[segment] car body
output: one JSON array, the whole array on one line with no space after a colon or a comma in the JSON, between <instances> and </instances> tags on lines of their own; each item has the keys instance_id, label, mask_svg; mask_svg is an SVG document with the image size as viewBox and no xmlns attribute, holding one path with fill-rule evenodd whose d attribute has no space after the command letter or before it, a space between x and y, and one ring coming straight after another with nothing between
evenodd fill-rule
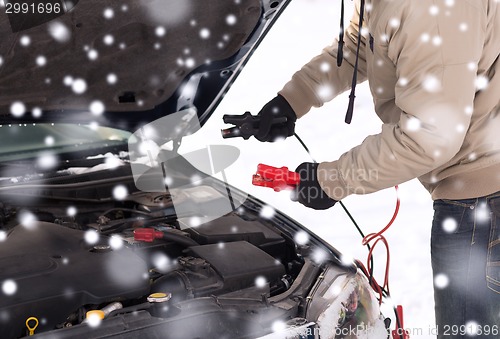
<instances>
[{"instance_id":1,"label":"car body","mask_svg":"<svg viewBox=\"0 0 500 339\"><path fill-rule=\"evenodd\" d=\"M252 0L214 1L161 0L91 1L47 1L62 10L58 13L12 13L0 12L0 63L0 138L2 142L0 192L0 282L2 286L0 305L0 332L3 338L17 338L33 334L35 338L138 338L194 338L319 337L324 338L387 337L386 325L373 291L354 263L343 263L339 252L280 211L270 213L267 204L229 185L224 178L224 170L235 162L240 150L228 145L206 145L185 155L178 152L182 139L197 132L211 115L255 49L289 2Z\"/></svg>"}]
</instances>

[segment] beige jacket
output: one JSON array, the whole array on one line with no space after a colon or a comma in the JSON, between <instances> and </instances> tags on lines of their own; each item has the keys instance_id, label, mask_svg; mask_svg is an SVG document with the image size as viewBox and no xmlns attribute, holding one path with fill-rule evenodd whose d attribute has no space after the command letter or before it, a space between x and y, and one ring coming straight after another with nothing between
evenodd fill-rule
<instances>
[{"instance_id":1,"label":"beige jacket","mask_svg":"<svg viewBox=\"0 0 500 339\"><path fill-rule=\"evenodd\" d=\"M339 200L351 194L366 194L396 185L417 177L432 195L433 199L459 199L483 196L500 190L500 2L496 0L367 0L360 53L358 82L368 80L373 97L375 111L383 122L381 134L368 136L362 144L345 153L336 161L320 163L318 178L321 186L330 197ZM357 0L355 13L345 34L344 61L341 67L336 66L337 45L336 41L298 71L279 93L285 97L299 117L350 88L352 78L358 32L359 4ZM326 98L318 94L323 86L331 86L333 96Z\"/></svg>"}]
</instances>

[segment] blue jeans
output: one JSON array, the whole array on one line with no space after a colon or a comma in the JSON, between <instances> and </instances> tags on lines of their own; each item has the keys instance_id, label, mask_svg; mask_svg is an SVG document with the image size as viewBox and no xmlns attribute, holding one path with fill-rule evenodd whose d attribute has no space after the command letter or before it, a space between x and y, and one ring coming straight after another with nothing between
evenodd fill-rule
<instances>
[{"instance_id":1,"label":"blue jeans","mask_svg":"<svg viewBox=\"0 0 500 339\"><path fill-rule=\"evenodd\" d=\"M434 281L434 293L436 316L436 332L439 338L473 338L467 334L474 334L480 338L500 338L500 192L486 197L461 200L435 200L434 205L434 215L431 239L431 252Z\"/></svg>"}]
</instances>

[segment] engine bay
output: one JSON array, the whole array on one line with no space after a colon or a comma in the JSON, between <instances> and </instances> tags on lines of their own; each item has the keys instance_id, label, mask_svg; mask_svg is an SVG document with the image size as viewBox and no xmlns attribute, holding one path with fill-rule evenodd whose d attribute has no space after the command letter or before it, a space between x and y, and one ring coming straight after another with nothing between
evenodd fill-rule
<instances>
[{"instance_id":1,"label":"engine bay","mask_svg":"<svg viewBox=\"0 0 500 339\"><path fill-rule=\"evenodd\" d=\"M133 192L121 201L112 200L96 203L82 199L62 199L52 190L31 190L18 194L2 194L1 232L6 236L0 245L0 281L15 282L15 292L0 299L0 330L5 337L18 338L29 334L28 319L37 324L34 337L43 337L57 334L58 338L86 336L91 329L92 336L133 334L134 329L147 327L150 335L161 333L162 337L176 337L175 328L195 334L201 331L219 336L226 326L228 333L240 333L242 338L266 333L264 323L295 314L302 301L301 297L287 308L270 307L270 299L289 291L307 262L290 235L274 226L275 221L261 218L258 204L248 199L227 214L204 221L198 216L206 216L223 197L213 184L169 192ZM171 194L183 194L183 199L200 208L190 216L178 217L172 203ZM162 237L146 240L137 236L139 230L151 230ZM319 273L319 265L306 265L311 283ZM297 284L296 288L304 295L311 286ZM100 314L95 327L89 315ZM192 225L193 217L203 221L199 224ZM188 330L190 322L198 324Z\"/></svg>"}]
</instances>

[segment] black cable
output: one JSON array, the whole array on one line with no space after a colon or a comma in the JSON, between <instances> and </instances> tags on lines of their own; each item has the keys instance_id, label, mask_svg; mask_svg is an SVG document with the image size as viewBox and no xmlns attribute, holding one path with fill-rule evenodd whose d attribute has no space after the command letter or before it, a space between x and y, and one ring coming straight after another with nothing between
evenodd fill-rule
<instances>
[{"instance_id":1,"label":"black cable","mask_svg":"<svg viewBox=\"0 0 500 339\"><path fill-rule=\"evenodd\" d=\"M356 228L364 240L365 236L363 232L345 205L342 201L338 201ZM303 140L299 137L297 133L293 133L295 137L306 151L314 163L318 163L317 162L313 157L309 149ZM370 263L369 280L369 284L371 284L373 277L374 264L373 260L373 256L371 256L370 259ZM370 245L367 243L366 245L368 249L369 252L371 249Z\"/></svg>"},{"instance_id":2,"label":"black cable","mask_svg":"<svg viewBox=\"0 0 500 339\"><path fill-rule=\"evenodd\" d=\"M339 202L351 221L355 226L359 233L364 240L365 235L354 218L345 205L340 201ZM313 158L309 149L303 140L299 137L297 133L293 133L295 137L306 151L311 158L314 163L318 162ZM373 255L370 258L370 265L371 263L369 274L369 285L371 286L373 278L373 274L374 266ZM397 311L396 307L393 307L394 312L397 326L398 329L401 328L401 323ZM389 292L379 285L383 296L387 298L390 297ZM402 333L399 334L401 339L404 339L404 328ZM369 251L372 249L368 243L366 245Z\"/></svg>"}]
</instances>

